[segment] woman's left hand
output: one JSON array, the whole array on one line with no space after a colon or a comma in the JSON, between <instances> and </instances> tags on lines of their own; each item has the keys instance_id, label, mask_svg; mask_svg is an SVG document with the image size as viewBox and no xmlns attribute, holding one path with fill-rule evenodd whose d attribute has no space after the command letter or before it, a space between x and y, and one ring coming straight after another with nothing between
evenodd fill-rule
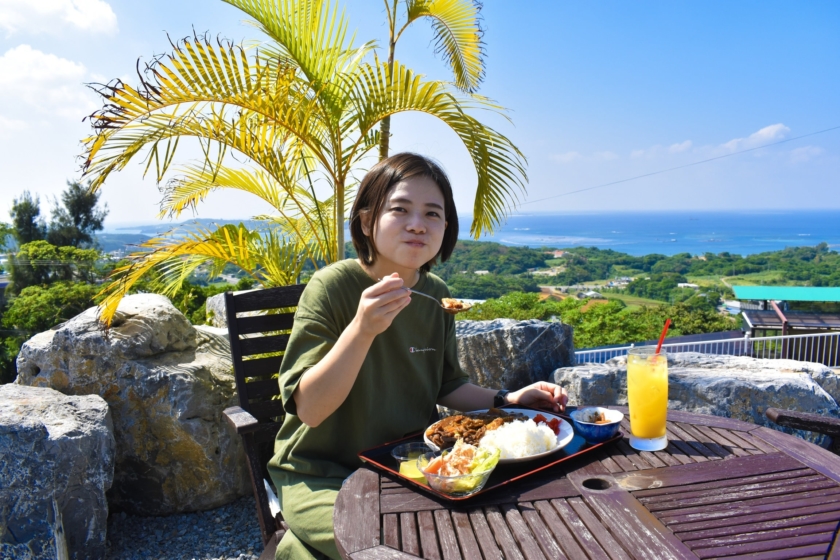
<instances>
[{"instance_id":1,"label":"woman's left hand","mask_svg":"<svg viewBox=\"0 0 840 560\"><path fill-rule=\"evenodd\" d=\"M537 382L507 395L507 402L558 412L564 411L568 398L567 393L565 389L555 384L546 382Z\"/></svg>"}]
</instances>

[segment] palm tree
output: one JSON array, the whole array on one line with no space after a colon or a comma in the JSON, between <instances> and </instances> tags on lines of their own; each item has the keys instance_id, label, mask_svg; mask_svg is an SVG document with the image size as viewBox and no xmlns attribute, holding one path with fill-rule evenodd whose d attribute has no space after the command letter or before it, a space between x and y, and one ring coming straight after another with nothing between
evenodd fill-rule
<instances>
[{"instance_id":1,"label":"palm tree","mask_svg":"<svg viewBox=\"0 0 840 560\"><path fill-rule=\"evenodd\" d=\"M404 0L406 20L397 32L397 16L398 0L384 0L388 21L389 37L388 48L389 86L391 82L396 44L404 31L413 23L424 18L431 19L436 41L436 52L441 53L453 71L456 86L462 91L471 93L475 92L483 78L483 56L484 52L481 40L483 32L480 26L479 14L481 6L477 0ZM380 123L380 160L388 157L390 137L390 116L386 116Z\"/></svg>"},{"instance_id":2,"label":"palm tree","mask_svg":"<svg viewBox=\"0 0 840 560\"><path fill-rule=\"evenodd\" d=\"M95 134L85 140L85 171L93 190L100 189L111 173L123 169L137 154L146 153L145 168L161 183L172 166L181 138L196 139L205 157L178 167L179 176L166 182L160 215L178 217L218 188L235 189L261 198L277 213L254 217L264 225L252 233L243 224L192 233L185 238L172 234L147 242L131 264L114 271L111 282L103 291L102 320L109 323L121 298L142 275L154 268L165 275L167 293L173 293L191 270L209 260L217 272L230 262L248 272L263 286L290 284L305 260L329 263L344 257L344 221L357 182L356 174L379 143L378 125L384 117L407 111L419 111L438 117L458 135L471 156L478 178L471 234L477 237L496 226L525 183L524 155L505 137L480 122L468 112L480 108L504 114L501 107L480 96L460 92L445 82L425 80L395 60L392 68L377 59L371 42L354 48L345 17L330 0L224 0L247 13L270 39L253 49L194 36L173 44L171 53L152 62L139 74L141 86L134 88L119 81L100 88L106 103L90 117Z\"/></svg>"}]
</instances>

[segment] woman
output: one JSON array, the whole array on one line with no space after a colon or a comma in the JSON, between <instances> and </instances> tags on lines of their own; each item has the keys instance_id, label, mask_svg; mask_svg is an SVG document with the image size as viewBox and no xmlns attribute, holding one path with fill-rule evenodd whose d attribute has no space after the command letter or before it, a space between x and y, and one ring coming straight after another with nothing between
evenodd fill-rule
<instances>
[{"instance_id":1,"label":"woman","mask_svg":"<svg viewBox=\"0 0 840 560\"><path fill-rule=\"evenodd\" d=\"M454 319L425 297L411 300L409 287L441 299L450 295L444 282L428 271L438 258L448 260L457 241L458 221L449 180L439 166L420 155L401 153L375 164L362 181L351 213L350 232L359 258L337 262L315 273L304 290L280 373L281 394L287 415L276 439L275 455L268 466L281 502L281 509L290 529L277 548L277 558L339 558L333 537L332 512L342 481L361 465L357 452L426 428L436 404L463 411L516 403L560 411L566 404L566 391L550 383L538 383L511 393L472 385L458 364Z\"/></svg>"}]
</instances>

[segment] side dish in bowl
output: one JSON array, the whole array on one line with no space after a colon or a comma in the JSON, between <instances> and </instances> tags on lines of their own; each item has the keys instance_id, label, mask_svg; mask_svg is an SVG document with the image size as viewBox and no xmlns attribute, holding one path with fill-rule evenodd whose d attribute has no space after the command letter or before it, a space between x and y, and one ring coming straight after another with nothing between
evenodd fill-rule
<instances>
[{"instance_id":1,"label":"side dish in bowl","mask_svg":"<svg viewBox=\"0 0 840 560\"><path fill-rule=\"evenodd\" d=\"M600 407L586 407L571 412L570 416L574 425L574 430L589 443L600 443L610 439L617 434L622 420L624 419L624 414L618 411Z\"/></svg>"},{"instance_id":2,"label":"side dish in bowl","mask_svg":"<svg viewBox=\"0 0 840 560\"><path fill-rule=\"evenodd\" d=\"M429 452L422 455L417 459L417 468L424 476L430 487L438 491L455 496L468 496L477 492L483 488L499 461L500 451L494 448L484 447L476 447L459 440L453 448L437 452Z\"/></svg>"},{"instance_id":3,"label":"side dish in bowl","mask_svg":"<svg viewBox=\"0 0 840 560\"><path fill-rule=\"evenodd\" d=\"M412 442L399 445L390 451L392 456L399 465L399 473L404 476L417 482L422 483L426 482L425 478L421 472L417 469L417 459L422 455L430 451L429 447L425 443L419 442Z\"/></svg>"}]
</instances>

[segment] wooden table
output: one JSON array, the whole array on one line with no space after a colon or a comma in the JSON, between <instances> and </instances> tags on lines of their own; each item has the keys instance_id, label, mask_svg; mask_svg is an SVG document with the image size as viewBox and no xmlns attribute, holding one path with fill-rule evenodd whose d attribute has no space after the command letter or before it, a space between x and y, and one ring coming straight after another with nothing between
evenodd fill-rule
<instances>
[{"instance_id":1,"label":"wooden table","mask_svg":"<svg viewBox=\"0 0 840 560\"><path fill-rule=\"evenodd\" d=\"M344 558L363 559L550 559L768 558L840 558L840 457L812 444L772 429L726 418L670 411L668 425L669 448L660 452L638 452L629 447L625 438L594 453L558 465L546 473L478 496L460 505L438 499L364 467L351 476L337 497L334 517L336 542ZM630 431L625 419L622 432Z\"/></svg>"}]
</instances>

